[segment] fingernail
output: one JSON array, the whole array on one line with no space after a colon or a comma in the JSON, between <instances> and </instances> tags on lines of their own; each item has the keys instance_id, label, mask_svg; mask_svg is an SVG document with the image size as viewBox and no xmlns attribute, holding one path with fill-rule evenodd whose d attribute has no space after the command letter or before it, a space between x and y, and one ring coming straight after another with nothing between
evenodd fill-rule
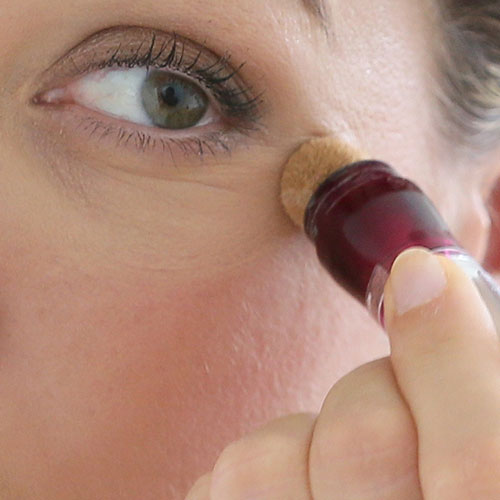
<instances>
[{"instance_id":1,"label":"fingernail","mask_svg":"<svg viewBox=\"0 0 500 500\"><path fill-rule=\"evenodd\" d=\"M400 316L411 310L430 302L440 296L446 288L447 280L444 270L440 263L438 258L427 250L419 248L415 248L406 251L399 255L392 267L389 282L392 299L396 315Z\"/></svg>"}]
</instances>

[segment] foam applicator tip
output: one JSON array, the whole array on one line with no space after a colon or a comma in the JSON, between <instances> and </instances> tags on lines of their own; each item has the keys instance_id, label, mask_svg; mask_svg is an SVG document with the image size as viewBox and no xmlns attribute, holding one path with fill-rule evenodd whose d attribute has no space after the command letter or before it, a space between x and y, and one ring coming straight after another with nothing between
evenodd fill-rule
<instances>
[{"instance_id":1,"label":"foam applicator tip","mask_svg":"<svg viewBox=\"0 0 500 500\"><path fill-rule=\"evenodd\" d=\"M301 145L298 150L293 153L286 164L281 181L281 201L288 214L297 226L303 228L305 210L312 196L321 183L334 172L343 167L364 159L362 154L343 142L330 137L313 139Z\"/></svg>"}]
</instances>

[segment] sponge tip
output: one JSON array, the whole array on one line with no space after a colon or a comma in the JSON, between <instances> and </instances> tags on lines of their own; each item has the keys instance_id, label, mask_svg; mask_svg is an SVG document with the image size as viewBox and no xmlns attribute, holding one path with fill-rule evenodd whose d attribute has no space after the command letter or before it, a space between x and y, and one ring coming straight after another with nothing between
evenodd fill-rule
<instances>
[{"instance_id":1,"label":"sponge tip","mask_svg":"<svg viewBox=\"0 0 500 500\"><path fill-rule=\"evenodd\" d=\"M290 157L284 168L281 181L281 201L287 213L296 225L303 228L305 211L312 196L321 183L335 171L345 166L363 160L363 155L354 148L336 138L328 137L315 138L301 145Z\"/></svg>"}]
</instances>

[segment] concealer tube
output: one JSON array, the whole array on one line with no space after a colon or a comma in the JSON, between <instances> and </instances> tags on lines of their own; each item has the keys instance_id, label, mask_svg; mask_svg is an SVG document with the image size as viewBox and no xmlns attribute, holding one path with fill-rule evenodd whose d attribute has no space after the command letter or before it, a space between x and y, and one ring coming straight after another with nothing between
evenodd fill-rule
<instances>
[{"instance_id":1,"label":"concealer tube","mask_svg":"<svg viewBox=\"0 0 500 500\"><path fill-rule=\"evenodd\" d=\"M367 306L373 316L384 326L383 291L393 262L403 250L416 246L425 247L434 253L444 255L458 263L474 281L491 314L500 333L500 287L488 273L463 249L452 235L436 208L425 194L412 182L399 176L393 168L383 162L372 160L353 162L336 170L316 188L305 210L304 223L305 232L315 245L320 262L334 278L340 284L356 298Z\"/></svg>"}]
</instances>

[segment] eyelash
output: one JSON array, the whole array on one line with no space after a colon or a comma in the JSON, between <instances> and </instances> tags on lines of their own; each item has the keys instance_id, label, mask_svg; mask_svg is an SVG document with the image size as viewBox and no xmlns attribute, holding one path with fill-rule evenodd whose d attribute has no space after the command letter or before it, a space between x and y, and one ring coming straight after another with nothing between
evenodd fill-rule
<instances>
[{"instance_id":1,"label":"eyelash","mask_svg":"<svg viewBox=\"0 0 500 500\"><path fill-rule=\"evenodd\" d=\"M204 44L197 44L172 33L169 39L158 41L159 37L153 32L139 43L136 49L130 50L131 45L127 48L125 41L116 43L99 62L95 62L97 49L83 69L71 57L72 52L69 58L77 72L77 76L83 76L94 71L115 68L126 68L131 69L137 67L163 69L178 72L196 81L208 94L214 98L220 108L225 127L219 131L214 131L198 136L168 137L165 130L154 128L156 137L145 128L141 130L129 128L104 121L94 116L88 116L82 119L78 127L90 132L90 137L102 130L101 139L114 133L117 138L117 145L133 143L139 151L144 152L160 145L162 152L169 152L174 161L173 148L177 148L186 156L193 153L201 158L208 152L214 156L217 150L228 154L231 150L231 131L246 135L259 129L259 121L263 104L263 93L253 95L253 88L244 85L238 75L246 63L234 68L230 63L231 56L228 52L204 65L200 63L205 53L212 53ZM188 61L186 56L187 48L193 53L192 44L196 47L196 55ZM238 78L238 84L230 84Z\"/></svg>"},{"instance_id":2,"label":"eyelash","mask_svg":"<svg viewBox=\"0 0 500 500\"><path fill-rule=\"evenodd\" d=\"M206 154L206 150L215 157L217 149L229 154L231 150L229 143L225 140L225 136L218 132L213 132L202 137L184 137L175 139L166 137L155 138L150 134L137 130L131 131L123 127L115 127L93 117L85 117L76 128L86 132L90 130L89 137L92 137L98 130L102 130L101 139L115 132L117 136L117 146L126 144L133 142L137 150L145 152L149 149L155 149L159 143L163 153L169 153L174 164L176 163L173 151L173 147L177 147L184 155L195 154L201 158Z\"/></svg>"}]
</instances>

